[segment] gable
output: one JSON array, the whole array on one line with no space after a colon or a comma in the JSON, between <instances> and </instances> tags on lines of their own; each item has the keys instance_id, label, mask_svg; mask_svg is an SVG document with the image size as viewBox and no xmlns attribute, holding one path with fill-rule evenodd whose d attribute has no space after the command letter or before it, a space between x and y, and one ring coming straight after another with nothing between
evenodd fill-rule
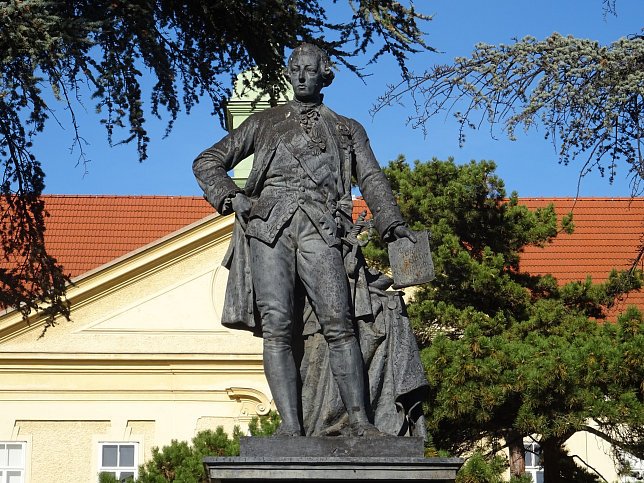
<instances>
[{"instance_id":1,"label":"gable","mask_svg":"<svg viewBox=\"0 0 644 483\"><path fill-rule=\"evenodd\" d=\"M3 352L36 352L125 354L194 353L255 353L261 350L261 341L248 334L235 331L235 346L231 349L230 338L232 332L220 325L220 314L228 272L220 266L230 240L234 218L213 215L76 278L68 291L68 298L71 304L71 322L60 320L57 326L48 330L46 337L40 338L42 323L35 322L28 326L21 321L19 314L10 313L0 318L0 346Z\"/></svg>"},{"instance_id":2,"label":"gable","mask_svg":"<svg viewBox=\"0 0 644 483\"><path fill-rule=\"evenodd\" d=\"M221 307L226 278L225 270L221 267L206 266L204 270L182 276L170 268L164 278L169 279L169 284L150 294L136 288L140 295L132 303L109 311L104 316L77 330L77 332L104 333L174 334L179 333L194 334L220 332Z\"/></svg>"}]
</instances>

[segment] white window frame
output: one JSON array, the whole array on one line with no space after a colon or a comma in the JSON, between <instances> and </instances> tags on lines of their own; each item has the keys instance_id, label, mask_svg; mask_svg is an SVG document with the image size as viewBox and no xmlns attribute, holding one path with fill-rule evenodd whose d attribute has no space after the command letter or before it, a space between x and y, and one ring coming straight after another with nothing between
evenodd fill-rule
<instances>
[{"instance_id":1,"label":"white window frame","mask_svg":"<svg viewBox=\"0 0 644 483\"><path fill-rule=\"evenodd\" d=\"M125 472L132 473L135 480L138 478L138 459L139 443L131 441L107 441L98 443L98 459L99 465L98 474L105 472L114 473L117 479L120 479L121 473ZM117 460L117 466L103 466L103 450L104 446L112 446L117 445L117 458L119 454L119 447L124 446L133 446L134 450L133 461L133 466L124 466L118 464L121 463Z\"/></svg>"},{"instance_id":2,"label":"white window frame","mask_svg":"<svg viewBox=\"0 0 644 483\"><path fill-rule=\"evenodd\" d=\"M21 447L20 456L20 466L8 466L8 461L0 461L0 483L7 483L8 472L14 473L19 471L19 483L24 483L26 470L26 442L16 441L0 441L0 446L5 447L8 445L17 446Z\"/></svg>"},{"instance_id":3,"label":"white window frame","mask_svg":"<svg viewBox=\"0 0 644 483\"><path fill-rule=\"evenodd\" d=\"M526 464L525 467L525 473L531 475L533 483L537 483L539 481L544 481L544 471L541 465L539 456L540 452L540 447L539 443L532 441L524 441L524 446L525 450L524 454ZM542 477L538 480L538 476Z\"/></svg>"},{"instance_id":4,"label":"white window frame","mask_svg":"<svg viewBox=\"0 0 644 483\"><path fill-rule=\"evenodd\" d=\"M625 463L626 463L630 466L630 470L629 474L621 476L621 483L628 483L642 481L644 478L644 460L639 459L627 452L622 452L621 456Z\"/></svg>"}]
</instances>

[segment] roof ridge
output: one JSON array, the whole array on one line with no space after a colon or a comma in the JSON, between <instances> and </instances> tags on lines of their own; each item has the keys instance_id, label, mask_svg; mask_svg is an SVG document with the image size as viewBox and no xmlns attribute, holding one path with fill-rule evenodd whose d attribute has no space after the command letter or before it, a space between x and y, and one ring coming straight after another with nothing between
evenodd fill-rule
<instances>
[{"instance_id":1,"label":"roof ridge","mask_svg":"<svg viewBox=\"0 0 644 483\"><path fill-rule=\"evenodd\" d=\"M94 194L44 194L40 197L49 199L54 198L98 198L121 199L203 199L203 196L170 195L116 195Z\"/></svg>"}]
</instances>

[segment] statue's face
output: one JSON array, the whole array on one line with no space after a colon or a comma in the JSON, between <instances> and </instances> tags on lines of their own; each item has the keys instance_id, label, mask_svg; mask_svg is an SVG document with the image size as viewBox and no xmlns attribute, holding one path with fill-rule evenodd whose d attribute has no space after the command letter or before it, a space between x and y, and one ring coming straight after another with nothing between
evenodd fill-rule
<instances>
[{"instance_id":1,"label":"statue's face","mask_svg":"<svg viewBox=\"0 0 644 483\"><path fill-rule=\"evenodd\" d=\"M295 97L299 100L305 102L316 102L319 98L320 92L323 86L323 74L320 68L320 58L317 54L304 51L293 56L290 61L288 67L288 71L289 79L292 85Z\"/></svg>"}]
</instances>

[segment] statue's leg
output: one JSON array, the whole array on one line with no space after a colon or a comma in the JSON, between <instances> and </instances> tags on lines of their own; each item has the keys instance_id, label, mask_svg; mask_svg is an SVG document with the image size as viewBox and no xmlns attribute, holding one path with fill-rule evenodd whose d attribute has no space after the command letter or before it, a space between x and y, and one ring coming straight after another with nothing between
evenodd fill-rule
<instances>
[{"instance_id":1,"label":"statue's leg","mask_svg":"<svg viewBox=\"0 0 644 483\"><path fill-rule=\"evenodd\" d=\"M294 299L295 273L295 254L289 243L290 238L284 235L272 247L256 239L250 239L252 280L257 304L262 320L264 370L275 404L282 420L276 434L294 436L302 434L299 412L298 383L298 374L292 352L293 311Z\"/></svg>"},{"instance_id":2,"label":"statue's leg","mask_svg":"<svg viewBox=\"0 0 644 483\"><path fill-rule=\"evenodd\" d=\"M297 387L298 383L298 377L290 345L288 347L281 343L265 339L264 343L263 354L265 374L276 406L281 418L282 422L275 435L292 436L300 436L302 432L299 419Z\"/></svg>"},{"instance_id":3,"label":"statue's leg","mask_svg":"<svg viewBox=\"0 0 644 483\"><path fill-rule=\"evenodd\" d=\"M369 422L365 406L364 366L359 345L354 332L350 314L348 282L341 253L339 247L331 247L322 239L310 222L309 230L301 230L299 234L297 255L298 273L304 285L329 347L329 360L332 372L340 393L341 398L349 417L352 433L359 436L378 436L383 435Z\"/></svg>"}]
</instances>

